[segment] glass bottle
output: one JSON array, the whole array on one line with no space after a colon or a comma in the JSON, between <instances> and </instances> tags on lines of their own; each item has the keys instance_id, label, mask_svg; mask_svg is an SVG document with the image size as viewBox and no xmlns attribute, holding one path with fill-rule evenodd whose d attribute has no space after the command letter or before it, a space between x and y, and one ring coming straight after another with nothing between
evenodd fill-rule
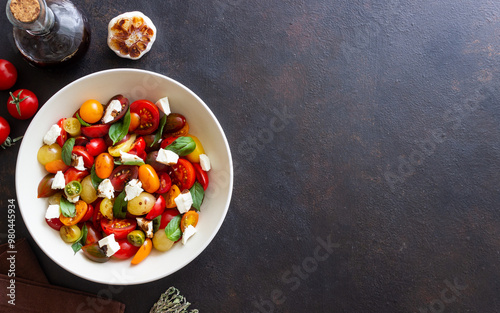
<instances>
[{"instance_id":1,"label":"glass bottle","mask_svg":"<svg viewBox=\"0 0 500 313\"><path fill-rule=\"evenodd\" d=\"M87 50L90 40L90 29L87 18L76 8L72 2L65 0L8 0L6 9L7 17L14 27L13 32L13 36L17 47L23 56L31 63L37 66L51 66L65 64L78 58L84 55Z\"/></svg>"}]
</instances>

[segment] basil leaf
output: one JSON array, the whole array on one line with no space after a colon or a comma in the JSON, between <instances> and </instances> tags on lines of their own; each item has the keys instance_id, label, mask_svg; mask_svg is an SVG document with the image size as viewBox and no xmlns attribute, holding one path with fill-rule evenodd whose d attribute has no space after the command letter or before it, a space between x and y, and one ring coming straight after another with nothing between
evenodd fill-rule
<instances>
[{"instance_id":1,"label":"basil leaf","mask_svg":"<svg viewBox=\"0 0 500 313\"><path fill-rule=\"evenodd\" d=\"M96 173L95 170L95 164L94 164L91 169L91 180L92 184L97 191L99 184L104 180L100 178L99 178Z\"/></svg>"},{"instance_id":2,"label":"basil leaf","mask_svg":"<svg viewBox=\"0 0 500 313\"><path fill-rule=\"evenodd\" d=\"M163 149L169 150L174 152L180 156L185 156L193 152L196 147L196 144L193 138L189 137L179 137L169 145Z\"/></svg>"},{"instance_id":3,"label":"basil leaf","mask_svg":"<svg viewBox=\"0 0 500 313\"><path fill-rule=\"evenodd\" d=\"M112 141L113 141L113 145L120 141L122 139L127 135L130 124L131 119L130 116L130 109L128 109L124 117L119 121L111 125L110 129L109 130L109 136Z\"/></svg>"},{"instance_id":4,"label":"basil leaf","mask_svg":"<svg viewBox=\"0 0 500 313\"><path fill-rule=\"evenodd\" d=\"M151 147L152 147L157 143L159 142L162 137L162 132L167 120L167 115L164 115L160 120L159 126L154 139L150 146Z\"/></svg>"},{"instance_id":5,"label":"basil leaf","mask_svg":"<svg viewBox=\"0 0 500 313\"><path fill-rule=\"evenodd\" d=\"M66 165L70 166L71 165L72 157L71 159L72 153L72 151L75 144L75 138L69 138L63 145L61 155L62 155L62 159Z\"/></svg>"},{"instance_id":6,"label":"basil leaf","mask_svg":"<svg viewBox=\"0 0 500 313\"><path fill-rule=\"evenodd\" d=\"M92 125L88 123L83 120L80 116L78 112L77 111L76 116L82 126L90 126Z\"/></svg>"},{"instance_id":7,"label":"basil leaf","mask_svg":"<svg viewBox=\"0 0 500 313\"><path fill-rule=\"evenodd\" d=\"M178 214L180 215L175 216L168 224L165 229L165 233L168 239L174 241L174 242L181 238L182 234L180 227L181 219L182 215Z\"/></svg>"},{"instance_id":8,"label":"basil leaf","mask_svg":"<svg viewBox=\"0 0 500 313\"><path fill-rule=\"evenodd\" d=\"M161 224L161 220L162 216L160 215L158 216L157 217L153 219L153 233L156 233L158 231Z\"/></svg>"},{"instance_id":9,"label":"basil leaf","mask_svg":"<svg viewBox=\"0 0 500 313\"><path fill-rule=\"evenodd\" d=\"M145 164L145 162L143 161L138 161L140 160L135 161L131 161L123 162L124 163L120 162L122 161L116 160L114 162L115 165L127 165L140 166Z\"/></svg>"},{"instance_id":10,"label":"basil leaf","mask_svg":"<svg viewBox=\"0 0 500 313\"><path fill-rule=\"evenodd\" d=\"M82 228L80 236L78 240L71 245L73 246L71 246L75 254L84 246L87 238L88 230L86 224L84 224Z\"/></svg>"},{"instance_id":11,"label":"basil leaf","mask_svg":"<svg viewBox=\"0 0 500 313\"><path fill-rule=\"evenodd\" d=\"M116 218L122 218L120 219L126 218L126 209L128 201L125 200L126 195L125 191L122 191L116 198L114 203L113 206L113 217ZM122 209L125 208L125 211Z\"/></svg>"},{"instance_id":12,"label":"basil leaf","mask_svg":"<svg viewBox=\"0 0 500 313\"><path fill-rule=\"evenodd\" d=\"M76 215L76 211L75 204L68 201L66 198L62 197L60 199L60 203L61 213L66 217L73 217Z\"/></svg>"},{"instance_id":13,"label":"basil leaf","mask_svg":"<svg viewBox=\"0 0 500 313\"><path fill-rule=\"evenodd\" d=\"M199 182L195 182L195 184L191 187L190 191L193 201L193 202L192 206L198 211L200 211L200 209L204 196L204 190L202 186Z\"/></svg>"}]
</instances>

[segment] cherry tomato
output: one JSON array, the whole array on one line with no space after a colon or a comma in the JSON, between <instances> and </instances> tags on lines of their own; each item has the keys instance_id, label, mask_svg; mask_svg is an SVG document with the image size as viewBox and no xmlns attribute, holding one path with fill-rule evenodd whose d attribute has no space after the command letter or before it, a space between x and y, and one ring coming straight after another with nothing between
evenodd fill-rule
<instances>
[{"instance_id":1,"label":"cherry tomato","mask_svg":"<svg viewBox=\"0 0 500 313\"><path fill-rule=\"evenodd\" d=\"M158 127L160 118L159 117L159 111L155 104L148 100L138 100L133 102L130 106L130 113L137 113L140 117L140 122L139 126L135 129L135 133L141 135L145 135L153 133Z\"/></svg>"},{"instance_id":2,"label":"cherry tomato","mask_svg":"<svg viewBox=\"0 0 500 313\"><path fill-rule=\"evenodd\" d=\"M117 143L116 145L108 147L108 151L111 155L115 157L119 157L121 156L121 152L129 152L136 138L136 134L129 136L128 135L125 137L129 139L125 139Z\"/></svg>"},{"instance_id":3,"label":"cherry tomato","mask_svg":"<svg viewBox=\"0 0 500 313\"><path fill-rule=\"evenodd\" d=\"M160 183L160 186L158 190L157 189L157 193L162 194L168 192L168 191L171 187L171 179L169 175L165 172L159 172L158 175Z\"/></svg>"},{"instance_id":4,"label":"cherry tomato","mask_svg":"<svg viewBox=\"0 0 500 313\"><path fill-rule=\"evenodd\" d=\"M121 109L119 113L114 116L113 115L113 120L110 121L105 124L112 124L116 122L124 116L128 110L129 106L129 100L125 97L122 95L116 95L109 100L105 107L107 108L107 107L113 100L117 100L119 101L121 105Z\"/></svg>"},{"instance_id":5,"label":"cherry tomato","mask_svg":"<svg viewBox=\"0 0 500 313\"><path fill-rule=\"evenodd\" d=\"M95 162L95 172L98 177L102 179L106 179L107 178L112 174L114 167L114 159L109 153L105 152L103 152L96 157Z\"/></svg>"},{"instance_id":6,"label":"cherry tomato","mask_svg":"<svg viewBox=\"0 0 500 313\"><path fill-rule=\"evenodd\" d=\"M86 214L83 217L80 222L85 222L89 221L92 217L94 213L94 208L92 204L86 204L88 205Z\"/></svg>"},{"instance_id":7,"label":"cherry tomato","mask_svg":"<svg viewBox=\"0 0 500 313\"><path fill-rule=\"evenodd\" d=\"M80 195L82 190L82 186L80 182L76 181L72 181L65 185L64 192L65 194L68 199L73 198Z\"/></svg>"},{"instance_id":8,"label":"cherry tomato","mask_svg":"<svg viewBox=\"0 0 500 313\"><path fill-rule=\"evenodd\" d=\"M91 138L98 138L103 137L108 134L108 133L110 126L109 124L103 125L105 124L99 124L97 125L88 126L84 127L81 127L82 134L86 137Z\"/></svg>"},{"instance_id":9,"label":"cherry tomato","mask_svg":"<svg viewBox=\"0 0 500 313\"><path fill-rule=\"evenodd\" d=\"M7 104L7 108L10 114L14 117L22 120L31 118L36 112L38 108L38 99L34 93L26 89L19 89L12 93L11 92Z\"/></svg>"},{"instance_id":10,"label":"cherry tomato","mask_svg":"<svg viewBox=\"0 0 500 313\"><path fill-rule=\"evenodd\" d=\"M102 238L101 232L90 222L85 222L85 224L87 228L87 236L86 240L85 245L96 243Z\"/></svg>"},{"instance_id":11,"label":"cherry tomato","mask_svg":"<svg viewBox=\"0 0 500 313\"><path fill-rule=\"evenodd\" d=\"M37 197L40 198L50 197L58 192L58 190L54 189L51 188L51 186L55 176L55 175L50 173L46 175L45 175L39 183L38 188L38 193Z\"/></svg>"},{"instance_id":12,"label":"cherry tomato","mask_svg":"<svg viewBox=\"0 0 500 313\"><path fill-rule=\"evenodd\" d=\"M162 140L161 144L161 148L165 148L172 143L179 137L177 136L169 136Z\"/></svg>"},{"instance_id":13,"label":"cherry tomato","mask_svg":"<svg viewBox=\"0 0 500 313\"><path fill-rule=\"evenodd\" d=\"M6 141L9 136L10 132L10 126L6 120L2 117L0 115L0 144L2 144Z\"/></svg>"},{"instance_id":14,"label":"cherry tomato","mask_svg":"<svg viewBox=\"0 0 500 313\"><path fill-rule=\"evenodd\" d=\"M208 173L202 169L201 165L197 163L192 163L193 166L195 171L196 176L196 180L201 184L204 190L206 190L208 187L209 181L208 177Z\"/></svg>"},{"instance_id":15,"label":"cherry tomato","mask_svg":"<svg viewBox=\"0 0 500 313\"><path fill-rule=\"evenodd\" d=\"M171 172L169 173L172 179L172 183L178 185L181 191L186 189L190 189L193 185L195 181L196 177L195 171L193 166L188 160L184 159L179 159L177 164L171 166Z\"/></svg>"},{"instance_id":16,"label":"cherry tomato","mask_svg":"<svg viewBox=\"0 0 500 313\"><path fill-rule=\"evenodd\" d=\"M166 203L164 197L161 195L159 195L153 207L149 213L147 214L145 218L151 220L162 214L166 207Z\"/></svg>"},{"instance_id":17,"label":"cherry tomato","mask_svg":"<svg viewBox=\"0 0 500 313\"><path fill-rule=\"evenodd\" d=\"M131 264L135 264L134 265L138 264L144 260L150 253L152 249L153 243L152 245L152 241L150 238L146 238L146 239L143 244L138 250L131 261Z\"/></svg>"},{"instance_id":18,"label":"cherry tomato","mask_svg":"<svg viewBox=\"0 0 500 313\"><path fill-rule=\"evenodd\" d=\"M14 86L15 82L16 82L18 74L16 69L12 63L6 60L2 59L0 59L0 90L7 90Z\"/></svg>"},{"instance_id":19,"label":"cherry tomato","mask_svg":"<svg viewBox=\"0 0 500 313\"><path fill-rule=\"evenodd\" d=\"M63 171L62 172L66 171L69 167L70 166L66 165L62 159L58 159L45 164L45 168L47 172L55 174L59 171Z\"/></svg>"},{"instance_id":20,"label":"cherry tomato","mask_svg":"<svg viewBox=\"0 0 500 313\"><path fill-rule=\"evenodd\" d=\"M101 227L103 231L106 235L115 234L115 239L126 239L127 235L137 227L137 223L135 219L115 219L109 220L105 218L101 220Z\"/></svg>"},{"instance_id":21,"label":"cherry tomato","mask_svg":"<svg viewBox=\"0 0 500 313\"><path fill-rule=\"evenodd\" d=\"M79 136L81 133L81 125L78 119L76 118L70 117L72 118L66 118L63 125L64 130L71 136L74 137Z\"/></svg>"},{"instance_id":22,"label":"cherry tomato","mask_svg":"<svg viewBox=\"0 0 500 313\"><path fill-rule=\"evenodd\" d=\"M160 143L163 141L161 140L157 141L159 142L155 142L155 139L156 135L154 134L151 134L142 136L144 138L146 145L145 149L146 153L149 153L153 151L158 151L160 148Z\"/></svg>"},{"instance_id":23,"label":"cherry tomato","mask_svg":"<svg viewBox=\"0 0 500 313\"><path fill-rule=\"evenodd\" d=\"M97 242L94 243L90 244L89 244L82 247L82 250L85 256L91 260L97 262L102 263L106 262L110 260L110 257L107 257L106 252L101 248Z\"/></svg>"},{"instance_id":24,"label":"cherry tomato","mask_svg":"<svg viewBox=\"0 0 500 313\"><path fill-rule=\"evenodd\" d=\"M129 132L133 132L140 124L140 118L139 114L135 113L130 113L131 120L130 123L129 128Z\"/></svg>"},{"instance_id":25,"label":"cherry tomato","mask_svg":"<svg viewBox=\"0 0 500 313\"><path fill-rule=\"evenodd\" d=\"M160 224L159 229L164 229L172 219L176 216L180 214L178 210L174 208L175 209L168 209L163 212L161 216L161 220Z\"/></svg>"},{"instance_id":26,"label":"cherry tomato","mask_svg":"<svg viewBox=\"0 0 500 313\"><path fill-rule=\"evenodd\" d=\"M156 161L156 159L158 155L158 151L152 151L147 154L145 161L146 164L150 164L157 172L167 171L171 168L169 166L162 163Z\"/></svg>"},{"instance_id":27,"label":"cherry tomato","mask_svg":"<svg viewBox=\"0 0 500 313\"><path fill-rule=\"evenodd\" d=\"M133 245L125 238L126 239L118 239L116 240L120 246L120 248L112 257L124 260L130 258L136 254L140 247L137 247Z\"/></svg>"},{"instance_id":28,"label":"cherry tomato","mask_svg":"<svg viewBox=\"0 0 500 313\"><path fill-rule=\"evenodd\" d=\"M144 164L139 167L138 174L139 180L140 180L142 184L142 188L147 192L152 193L156 192L160 186L160 182L158 176L156 172L152 166L148 164Z\"/></svg>"},{"instance_id":29,"label":"cherry tomato","mask_svg":"<svg viewBox=\"0 0 500 313\"><path fill-rule=\"evenodd\" d=\"M57 123L57 124L61 129L61 130L60 134L56 140L56 143L61 147L63 146L67 139L67 133L64 129L64 124L65 118L61 118Z\"/></svg>"},{"instance_id":30,"label":"cherry tomato","mask_svg":"<svg viewBox=\"0 0 500 313\"><path fill-rule=\"evenodd\" d=\"M122 191L124 188L126 183L131 180L133 179L137 179L138 177L138 170L137 166L120 165L114 169L109 178L113 186L115 191Z\"/></svg>"},{"instance_id":31,"label":"cherry tomato","mask_svg":"<svg viewBox=\"0 0 500 313\"><path fill-rule=\"evenodd\" d=\"M102 104L98 101L94 99L90 99L86 101L85 101L80 108L79 113L80 117L86 122L92 124L97 122L102 118L104 110Z\"/></svg>"},{"instance_id":32,"label":"cherry tomato","mask_svg":"<svg viewBox=\"0 0 500 313\"><path fill-rule=\"evenodd\" d=\"M75 137L75 146L86 146L88 144L89 140L89 139L84 136L80 135Z\"/></svg>"},{"instance_id":33,"label":"cherry tomato","mask_svg":"<svg viewBox=\"0 0 500 313\"><path fill-rule=\"evenodd\" d=\"M92 223L95 229L102 231L100 222L103 217L99 209L102 201L102 198L100 198L93 203L94 211L92 218Z\"/></svg>"},{"instance_id":34,"label":"cherry tomato","mask_svg":"<svg viewBox=\"0 0 500 313\"><path fill-rule=\"evenodd\" d=\"M70 167L65 173L64 171L65 183L67 184L72 181L76 181L81 182L83 179L84 178L89 175L89 172L87 170L83 171L80 171L73 167Z\"/></svg>"},{"instance_id":35,"label":"cherry tomato","mask_svg":"<svg viewBox=\"0 0 500 313\"><path fill-rule=\"evenodd\" d=\"M138 156L144 159L146 158L145 147L146 147L146 143L143 137L140 137L135 140L135 141L128 152L129 154L133 154Z\"/></svg>"},{"instance_id":36,"label":"cherry tomato","mask_svg":"<svg viewBox=\"0 0 500 313\"><path fill-rule=\"evenodd\" d=\"M166 136L172 136L171 134L179 131L183 128L184 128L187 122L186 123L186 119L182 114L176 113L172 113L167 116L166 122L163 129L163 135Z\"/></svg>"},{"instance_id":37,"label":"cherry tomato","mask_svg":"<svg viewBox=\"0 0 500 313\"><path fill-rule=\"evenodd\" d=\"M178 186L176 185L172 185L170 189L165 195L166 204L166 208L176 208L177 206L174 200L181 192Z\"/></svg>"},{"instance_id":38,"label":"cherry tomato","mask_svg":"<svg viewBox=\"0 0 500 313\"><path fill-rule=\"evenodd\" d=\"M186 135L193 139L196 145L195 149L189 154L185 156L190 162L195 163L199 163L200 161L200 155L205 153L204 149L199 139L195 136L191 135Z\"/></svg>"},{"instance_id":39,"label":"cherry tomato","mask_svg":"<svg viewBox=\"0 0 500 313\"><path fill-rule=\"evenodd\" d=\"M74 217L67 217L61 214L59 218L64 225L69 226L75 225L81 221L86 214L87 213L88 207L87 203L81 200L80 200L76 202L75 207L76 213Z\"/></svg>"},{"instance_id":40,"label":"cherry tomato","mask_svg":"<svg viewBox=\"0 0 500 313\"><path fill-rule=\"evenodd\" d=\"M45 219L47 224L52 228L58 231L59 231L62 226L64 225L59 218L53 218L51 219Z\"/></svg>"},{"instance_id":41,"label":"cherry tomato","mask_svg":"<svg viewBox=\"0 0 500 313\"><path fill-rule=\"evenodd\" d=\"M48 163L55 160L62 160L62 148L56 143L49 145L44 145L38 150L37 155L37 159L39 163L45 166Z\"/></svg>"},{"instance_id":42,"label":"cherry tomato","mask_svg":"<svg viewBox=\"0 0 500 313\"><path fill-rule=\"evenodd\" d=\"M104 152L108 149L103 138L92 138L85 146L89 154L95 157Z\"/></svg>"},{"instance_id":43,"label":"cherry tomato","mask_svg":"<svg viewBox=\"0 0 500 313\"><path fill-rule=\"evenodd\" d=\"M194 227L196 227L199 218L199 214L195 211L190 210L190 211L187 212L182 216L181 221L180 228L181 226L181 231L184 232L186 228L190 225L191 225Z\"/></svg>"},{"instance_id":44,"label":"cherry tomato","mask_svg":"<svg viewBox=\"0 0 500 313\"><path fill-rule=\"evenodd\" d=\"M90 169L94 163L94 157L90 155L87 151L85 147L81 146L74 146L72 153L73 154L77 156L81 156L83 160L84 164L85 167Z\"/></svg>"}]
</instances>

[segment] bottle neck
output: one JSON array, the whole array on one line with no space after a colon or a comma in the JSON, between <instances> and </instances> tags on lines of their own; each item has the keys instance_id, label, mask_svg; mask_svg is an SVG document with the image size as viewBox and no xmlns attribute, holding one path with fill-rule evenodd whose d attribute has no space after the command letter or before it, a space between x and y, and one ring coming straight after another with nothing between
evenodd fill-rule
<instances>
[{"instance_id":1,"label":"bottle neck","mask_svg":"<svg viewBox=\"0 0 500 313\"><path fill-rule=\"evenodd\" d=\"M24 30L30 34L38 36L49 33L55 21L53 12L46 4L45 0L8 0L6 9L7 17L14 27Z\"/></svg>"}]
</instances>

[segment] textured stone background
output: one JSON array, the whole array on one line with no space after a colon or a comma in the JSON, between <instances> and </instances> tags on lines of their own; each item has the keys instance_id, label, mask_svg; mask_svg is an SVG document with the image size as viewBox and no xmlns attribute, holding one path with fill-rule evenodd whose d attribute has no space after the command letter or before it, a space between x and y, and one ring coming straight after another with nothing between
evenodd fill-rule
<instances>
[{"instance_id":1,"label":"textured stone background","mask_svg":"<svg viewBox=\"0 0 500 313\"><path fill-rule=\"evenodd\" d=\"M222 228L208 248L194 262L167 278L145 285L126 287L112 298L126 303L128 312L146 312L168 286L176 286L202 312L500 312L500 267L499 171L500 165L500 82L500 6L496 1L478 0L409 1L405 0L373 1L302 1L220 0L199 2L185 1L107 1L84 0L77 3L90 19L92 38L90 49L80 62L64 70L39 69L29 66L15 50L4 7L0 7L0 58L12 60L21 74L16 86L35 90L42 103L69 82L96 71L120 67L142 68L165 74L189 87L207 103L225 130L235 161L235 182L231 206ZM113 16L132 10L142 11L155 22L159 35L151 52L139 61L120 59L106 47L106 25ZM35 251L53 284L96 293L107 287L84 281L59 268L34 245ZM6 200L16 198L13 179L17 148L1 151L0 211L6 211ZM13 136L22 135L30 122L14 121L0 104L0 114L10 120ZM17 235L31 238L18 215ZM0 232L6 234L5 213L0 219ZM0 92L0 103L6 103L8 92ZM329 252L321 247L330 241Z\"/></svg>"}]
</instances>

